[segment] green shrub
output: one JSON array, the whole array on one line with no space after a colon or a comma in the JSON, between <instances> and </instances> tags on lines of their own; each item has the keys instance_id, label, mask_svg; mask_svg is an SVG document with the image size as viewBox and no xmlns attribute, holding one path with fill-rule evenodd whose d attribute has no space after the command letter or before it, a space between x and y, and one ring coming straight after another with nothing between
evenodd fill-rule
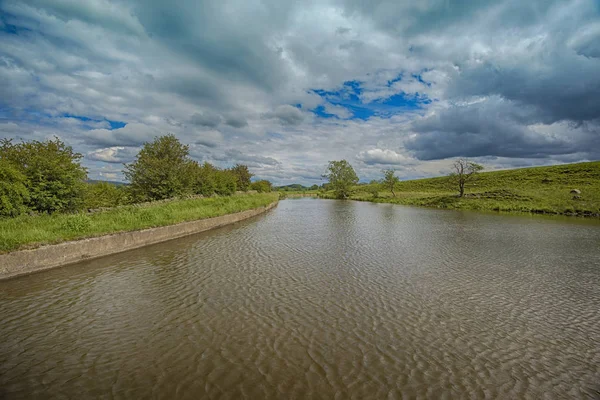
<instances>
[{"instance_id":1,"label":"green shrub","mask_svg":"<svg viewBox=\"0 0 600 400\"><path fill-rule=\"evenodd\" d=\"M260 181L253 182L250 187L253 190L255 190L260 193L267 193L272 191L272 183L267 180L258 180Z\"/></svg>"},{"instance_id":2,"label":"green shrub","mask_svg":"<svg viewBox=\"0 0 600 400\"><path fill-rule=\"evenodd\" d=\"M27 211L26 203L29 201L29 193L26 184L26 177L13 165L6 160L0 159L0 216L6 216L13 217L21 214Z\"/></svg>"},{"instance_id":3,"label":"green shrub","mask_svg":"<svg viewBox=\"0 0 600 400\"><path fill-rule=\"evenodd\" d=\"M25 204L33 211L47 213L79 210L83 204L85 180L87 176L86 169L80 165L82 155L73 151L72 147L68 146L59 139L43 141L34 141L15 144L9 139L0 140L0 158L13 164L26 178L25 184L30 194Z\"/></svg>"},{"instance_id":4,"label":"green shrub","mask_svg":"<svg viewBox=\"0 0 600 400\"><path fill-rule=\"evenodd\" d=\"M95 183L87 183L85 189L85 193L84 208L89 209L93 209L109 207L114 207L126 204L127 202L127 198L126 187L120 187L107 182L97 182Z\"/></svg>"}]
</instances>

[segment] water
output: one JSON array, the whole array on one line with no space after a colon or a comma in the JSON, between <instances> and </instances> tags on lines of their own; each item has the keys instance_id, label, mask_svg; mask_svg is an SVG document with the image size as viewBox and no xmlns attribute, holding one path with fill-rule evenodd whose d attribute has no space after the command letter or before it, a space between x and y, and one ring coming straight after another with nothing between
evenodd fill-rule
<instances>
[{"instance_id":1,"label":"water","mask_svg":"<svg viewBox=\"0 0 600 400\"><path fill-rule=\"evenodd\" d=\"M418 398L596 398L600 396L600 222L481 214L351 202L303 199L284 201L267 215L230 227L166 243L0 283L0 398L159 398L164 399L185 398L299 398L353 399Z\"/></svg>"}]
</instances>

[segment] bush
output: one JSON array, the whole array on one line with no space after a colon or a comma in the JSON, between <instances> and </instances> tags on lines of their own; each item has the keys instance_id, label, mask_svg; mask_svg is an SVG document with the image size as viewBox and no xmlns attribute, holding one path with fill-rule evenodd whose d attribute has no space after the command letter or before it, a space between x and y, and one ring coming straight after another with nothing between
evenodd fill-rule
<instances>
[{"instance_id":1,"label":"bush","mask_svg":"<svg viewBox=\"0 0 600 400\"><path fill-rule=\"evenodd\" d=\"M25 184L29 193L26 203L27 207L33 211L48 213L79 210L82 206L84 197L85 180L87 176L86 169L80 165L82 155L73 151L72 147L68 146L56 137L54 140L24 142L16 144L7 139L0 141L0 158L13 164L26 178Z\"/></svg>"},{"instance_id":2,"label":"bush","mask_svg":"<svg viewBox=\"0 0 600 400\"><path fill-rule=\"evenodd\" d=\"M21 214L27 211L26 203L29 201L29 193L26 184L26 177L13 165L6 160L0 159L0 216L8 216L13 217Z\"/></svg>"},{"instance_id":3,"label":"bush","mask_svg":"<svg viewBox=\"0 0 600 400\"><path fill-rule=\"evenodd\" d=\"M126 187L120 187L107 182L99 182L95 183L90 183L86 184L84 206L87 209L108 208L126 204L127 202L127 198Z\"/></svg>"},{"instance_id":4,"label":"bush","mask_svg":"<svg viewBox=\"0 0 600 400\"><path fill-rule=\"evenodd\" d=\"M231 195L235 193L237 189L237 180L236 175L232 174L230 170L217 170L215 174L215 183L216 181L215 189L215 193L222 196L226 196Z\"/></svg>"},{"instance_id":5,"label":"bush","mask_svg":"<svg viewBox=\"0 0 600 400\"><path fill-rule=\"evenodd\" d=\"M253 182L250 187L253 190L255 190L260 193L267 193L272 191L272 183L267 180L258 180L260 181Z\"/></svg>"},{"instance_id":6,"label":"bush","mask_svg":"<svg viewBox=\"0 0 600 400\"><path fill-rule=\"evenodd\" d=\"M216 184L216 173L218 169L211 164L206 161L202 166L194 162L192 169L193 169L192 192L195 194L199 194L205 196L210 196L215 194Z\"/></svg>"}]
</instances>

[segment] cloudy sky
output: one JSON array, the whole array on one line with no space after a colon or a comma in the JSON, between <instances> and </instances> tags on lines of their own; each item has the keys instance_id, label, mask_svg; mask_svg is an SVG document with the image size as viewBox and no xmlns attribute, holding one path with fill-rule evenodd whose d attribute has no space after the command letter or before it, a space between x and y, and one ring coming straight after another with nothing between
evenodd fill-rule
<instances>
[{"instance_id":1,"label":"cloudy sky","mask_svg":"<svg viewBox=\"0 0 600 400\"><path fill-rule=\"evenodd\" d=\"M281 0L117 0L0 0L0 136L29 140L58 136L84 155L91 179L121 180L122 163L131 161L141 144L169 131L189 145L193 158L223 166L245 162L257 176L278 183L319 183L328 160L345 158L353 164L363 181L381 177L382 168L394 168L403 179L437 175L447 172L453 157L464 156L476 159L491 169L600 159L600 0L502 0L420 0L329 0L307 1Z\"/></svg>"}]
</instances>

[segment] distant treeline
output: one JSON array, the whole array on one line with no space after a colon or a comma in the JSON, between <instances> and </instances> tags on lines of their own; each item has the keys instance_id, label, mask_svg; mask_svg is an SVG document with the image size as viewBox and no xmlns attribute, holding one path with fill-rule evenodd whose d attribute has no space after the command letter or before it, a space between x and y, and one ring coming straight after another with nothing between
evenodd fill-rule
<instances>
[{"instance_id":1,"label":"distant treeline","mask_svg":"<svg viewBox=\"0 0 600 400\"><path fill-rule=\"evenodd\" d=\"M274 188L275 190L282 191L309 191L307 190L315 191L320 189L327 185L328 184L324 184L320 186L316 185L316 184L309 187L310 186L306 186L299 184L289 184L291 185L278 186Z\"/></svg>"},{"instance_id":2,"label":"distant treeline","mask_svg":"<svg viewBox=\"0 0 600 400\"><path fill-rule=\"evenodd\" d=\"M16 143L9 139L0 139L0 216L16 216L26 213L41 213L74 212L87 209L107 207L193 195L211 196L216 195L227 196L239 191L255 190L259 192L271 192L272 184L265 180L251 182L252 174L246 165L238 164L231 168L221 169L207 162L200 164L189 157L189 146L182 144L174 135L168 134L145 144L132 163L125 165L124 174L131 184L119 186L106 182L87 182L87 169L81 165L82 154L74 152L72 148L57 138L44 141L33 141Z\"/></svg>"}]
</instances>

